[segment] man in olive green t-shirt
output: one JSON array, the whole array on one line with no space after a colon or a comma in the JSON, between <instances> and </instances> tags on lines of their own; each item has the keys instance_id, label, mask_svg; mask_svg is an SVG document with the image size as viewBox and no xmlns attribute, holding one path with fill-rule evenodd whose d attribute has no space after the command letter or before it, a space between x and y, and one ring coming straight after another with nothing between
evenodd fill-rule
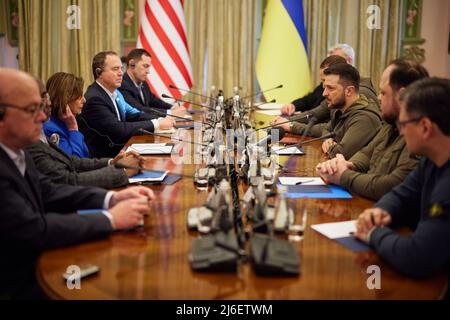
<instances>
[{"instance_id":1,"label":"man in olive green t-shirt","mask_svg":"<svg viewBox=\"0 0 450 320\"><path fill-rule=\"evenodd\" d=\"M342 154L337 154L335 158L319 164L316 169L318 173L326 182L340 185L359 195L376 200L402 182L410 171L417 165L417 159L407 150L403 136L399 135L395 123L398 119L400 107L399 102L399 95L408 85L417 80L428 76L428 72L421 66L411 61L399 59L391 62L384 71L380 83L380 97L382 115L384 122L382 128L372 141L364 148L355 154L347 162Z\"/></svg>"}]
</instances>

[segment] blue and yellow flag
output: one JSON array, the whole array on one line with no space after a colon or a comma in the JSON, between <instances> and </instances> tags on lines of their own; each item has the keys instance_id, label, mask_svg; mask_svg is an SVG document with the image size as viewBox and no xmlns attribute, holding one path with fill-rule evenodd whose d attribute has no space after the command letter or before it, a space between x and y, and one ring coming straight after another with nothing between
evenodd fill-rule
<instances>
[{"instance_id":1,"label":"blue and yellow flag","mask_svg":"<svg viewBox=\"0 0 450 320\"><path fill-rule=\"evenodd\" d=\"M309 92L311 87L310 81L310 72L307 54L307 42L304 21L303 5L302 0L268 0L263 25L258 53L256 61L256 75L262 91L283 83L283 88L270 91L265 94L266 100L276 99L278 103L288 103L297 98L301 97Z\"/></svg>"}]
</instances>

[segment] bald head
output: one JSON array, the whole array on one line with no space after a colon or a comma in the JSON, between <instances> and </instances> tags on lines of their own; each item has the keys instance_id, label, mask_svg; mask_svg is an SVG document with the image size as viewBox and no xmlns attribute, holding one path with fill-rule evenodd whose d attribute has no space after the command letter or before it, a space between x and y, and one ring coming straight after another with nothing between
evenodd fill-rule
<instances>
[{"instance_id":1,"label":"bald head","mask_svg":"<svg viewBox=\"0 0 450 320\"><path fill-rule=\"evenodd\" d=\"M41 96L38 84L34 78L27 73L17 70L0 68L0 109L1 113L0 122L0 142L14 151L19 152L17 151L39 140L42 124L46 120L46 116L40 107L41 105Z\"/></svg>"},{"instance_id":2,"label":"bald head","mask_svg":"<svg viewBox=\"0 0 450 320\"><path fill-rule=\"evenodd\" d=\"M0 103L9 103L16 99L24 94L29 94L37 92L39 95L39 89L36 82L32 76L22 71L14 69L4 68L0 68Z\"/></svg>"}]
</instances>

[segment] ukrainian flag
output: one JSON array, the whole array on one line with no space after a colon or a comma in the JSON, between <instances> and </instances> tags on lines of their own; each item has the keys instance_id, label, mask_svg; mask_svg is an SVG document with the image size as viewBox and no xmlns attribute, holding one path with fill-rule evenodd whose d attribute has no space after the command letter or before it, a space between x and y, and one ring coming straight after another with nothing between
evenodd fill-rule
<instances>
[{"instance_id":1,"label":"ukrainian flag","mask_svg":"<svg viewBox=\"0 0 450 320\"><path fill-rule=\"evenodd\" d=\"M266 90L283 83L283 88L270 91L264 94L267 100L277 99L277 103L288 103L297 98L301 97L309 92L311 87L310 71L307 54L307 42L304 21L303 5L302 0L268 0L263 25L258 53L256 63L256 75L262 91Z\"/></svg>"}]
</instances>

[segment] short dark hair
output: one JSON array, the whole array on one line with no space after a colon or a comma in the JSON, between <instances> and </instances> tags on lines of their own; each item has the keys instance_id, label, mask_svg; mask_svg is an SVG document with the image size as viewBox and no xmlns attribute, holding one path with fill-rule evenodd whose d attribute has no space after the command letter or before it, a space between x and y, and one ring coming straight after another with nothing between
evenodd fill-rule
<instances>
[{"instance_id":1,"label":"short dark hair","mask_svg":"<svg viewBox=\"0 0 450 320\"><path fill-rule=\"evenodd\" d=\"M403 58L395 59L388 64L396 67L391 71L389 78L389 84L394 91L398 91L402 87L406 88L408 86L412 83L420 79L424 78L429 77L429 74L425 67L413 61Z\"/></svg>"},{"instance_id":2,"label":"short dark hair","mask_svg":"<svg viewBox=\"0 0 450 320\"><path fill-rule=\"evenodd\" d=\"M341 63L347 63L346 59L341 56L337 55L330 55L322 61L320 65L320 69L324 69L331 66Z\"/></svg>"},{"instance_id":3,"label":"short dark hair","mask_svg":"<svg viewBox=\"0 0 450 320\"><path fill-rule=\"evenodd\" d=\"M114 55L118 56L118 54L114 51L104 51L97 53L94 57L92 63L92 72L95 80L96 79L97 79L101 72L99 73L95 70L99 69L102 71L103 71L105 63L106 57L110 55Z\"/></svg>"},{"instance_id":4,"label":"short dark hair","mask_svg":"<svg viewBox=\"0 0 450 320\"><path fill-rule=\"evenodd\" d=\"M150 53L146 50L142 48L137 48L132 50L127 54L126 61L127 67L129 66L130 60L132 60L139 61L143 55L147 56L151 58L151 57Z\"/></svg>"},{"instance_id":5,"label":"short dark hair","mask_svg":"<svg viewBox=\"0 0 450 320\"><path fill-rule=\"evenodd\" d=\"M354 67L347 63L343 64L344 63L340 63L331 66L325 69L324 72L325 75L338 75L340 78L339 83L345 87L350 86L354 86L357 93L359 89L360 76L358 70Z\"/></svg>"},{"instance_id":6,"label":"short dark hair","mask_svg":"<svg viewBox=\"0 0 450 320\"><path fill-rule=\"evenodd\" d=\"M439 128L446 136L450 136L450 80L436 77L426 78L417 81L408 86L399 99L404 102L408 113L420 116L428 117L432 122L436 124Z\"/></svg>"}]
</instances>

